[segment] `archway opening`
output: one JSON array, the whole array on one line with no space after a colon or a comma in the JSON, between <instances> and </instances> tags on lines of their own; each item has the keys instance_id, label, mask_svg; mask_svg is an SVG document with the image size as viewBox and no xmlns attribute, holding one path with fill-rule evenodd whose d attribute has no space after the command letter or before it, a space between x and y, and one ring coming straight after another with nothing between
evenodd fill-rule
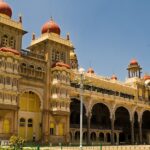
<instances>
[{"instance_id":1,"label":"archway opening","mask_svg":"<svg viewBox=\"0 0 150 150\"><path fill-rule=\"evenodd\" d=\"M104 142L104 133L100 133L99 136L99 140L100 142Z\"/></svg>"},{"instance_id":2,"label":"archway opening","mask_svg":"<svg viewBox=\"0 0 150 150\"><path fill-rule=\"evenodd\" d=\"M99 103L98 103L94 105L92 109L91 125L91 128L98 129L110 129L110 124L111 126L110 119L110 113L108 108L105 104Z\"/></svg>"},{"instance_id":3,"label":"archway opening","mask_svg":"<svg viewBox=\"0 0 150 150\"><path fill-rule=\"evenodd\" d=\"M87 140L87 132L84 132L83 135L83 141L86 142Z\"/></svg>"},{"instance_id":4,"label":"archway opening","mask_svg":"<svg viewBox=\"0 0 150 150\"><path fill-rule=\"evenodd\" d=\"M111 140L110 133L108 133L107 132L106 137L108 143L112 141Z\"/></svg>"},{"instance_id":5,"label":"archway opening","mask_svg":"<svg viewBox=\"0 0 150 150\"><path fill-rule=\"evenodd\" d=\"M76 99L72 99L71 101L70 108L70 127L73 128L79 128L80 124L80 101ZM85 128L87 123L86 110L84 104L83 105L83 128Z\"/></svg>"},{"instance_id":6,"label":"archway opening","mask_svg":"<svg viewBox=\"0 0 150 150\"><path fill-rule=\"evenodd\" d=\"M94 142L96 141L96 134L97 133L93 132L91 134L91 141Z\"/></svg>"},{"instance_id":7,"label":"archway opening","mask_svg":"<svg viewBox=\"0 0 150 150\"><path fill-rule=\"evenodd\" d=\"M128 110L124 107L118 107L115 112L115 130L120 130L121 133L120 134L119 140L120 144L128 144L126 143L130 144L131 143L131 139L130 124L130 116Z\"/></svg>"},{"instance_id":8,"label":"archway opening","mask_svg":"<svg viewBox=\"0 0 150 150\"><path fill-rule=\"evenodd\" d=\"M80 133L81 132L77 131L75 133L75 139L77 142L80 138Z\"/></svg>"},{"instance_id":9,"label":"archway opening","mask_svg":"<svg viewBox=\"0 0 150 150\"><path fill-rule=\"evenodd\" d=\"M143 143L150 144L150 111L147 110L146 112L145 110L142 116L142 131L143 139Z\"/></svg>"}]
</instances>

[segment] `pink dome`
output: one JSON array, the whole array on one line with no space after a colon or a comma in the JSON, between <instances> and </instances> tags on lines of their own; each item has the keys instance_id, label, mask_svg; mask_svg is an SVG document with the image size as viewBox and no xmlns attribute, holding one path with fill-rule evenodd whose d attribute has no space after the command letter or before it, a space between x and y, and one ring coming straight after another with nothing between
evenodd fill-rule
<instances>
[{"instance_id":1,"label":"pink dome","mask_svg":"<svg viewBox=\"0 0 150 150\"><path fill-rule=\"evenodd\" d=\"M10 17L12 16L12 10L10 6L5 2L2 0L0 0L0 13L3 14L4 14Z\"/></svg>"},{"instance_id":2,"label":"pink dome","mask_svg":"<svg viewBox=\"0 0 150 150\"><path fill-rule=\"evenodd\" d=\"M60 29L58 25L52 20L54 19L51 19L51 20L45 23L42 27L41 33L43 34L47 32L52 33L50 32L55 33L59 35L60 35L61 30Z\"/></svg>"}]
</instances>

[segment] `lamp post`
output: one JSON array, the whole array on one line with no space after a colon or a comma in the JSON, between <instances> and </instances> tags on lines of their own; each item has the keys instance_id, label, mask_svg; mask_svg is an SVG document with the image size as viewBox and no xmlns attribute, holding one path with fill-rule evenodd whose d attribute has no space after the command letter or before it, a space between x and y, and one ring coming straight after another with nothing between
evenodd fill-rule
<instances>
[{"instance_id":1,"label":"lamp post","mask_svg":"<svg viewBox=\"0 0 150 150\"><path fill-rule=\"evenodd\" d=\"M82 68L79 69L80 77L80 150L82 150L82 130L83 126L82 128L83 124L83 79L84 69Z\"/></svg>"}]
</instances>

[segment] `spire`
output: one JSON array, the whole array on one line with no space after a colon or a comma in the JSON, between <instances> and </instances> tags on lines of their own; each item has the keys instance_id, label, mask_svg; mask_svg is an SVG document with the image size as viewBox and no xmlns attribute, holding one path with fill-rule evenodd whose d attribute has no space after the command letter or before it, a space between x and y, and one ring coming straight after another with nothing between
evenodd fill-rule
<instances>
[{"instance_id":1,"label":"spire","mask_svg":"<svg viewBox=\"0 0 150 150\"><path fill-rule=\"evenodd\" d=\"M32 36L32 40L35 40L35 33L33 31Z\"/></svg>"},{"instance_id":2,"label":"spire","mask_svg":"<svg viewBox=\"0 0 150 150\"><path fill-rule=\"evenodd\" d=\"M23 15L19 14L19 22L22 23L22 16Z\"/></svg>"}]
</instances>

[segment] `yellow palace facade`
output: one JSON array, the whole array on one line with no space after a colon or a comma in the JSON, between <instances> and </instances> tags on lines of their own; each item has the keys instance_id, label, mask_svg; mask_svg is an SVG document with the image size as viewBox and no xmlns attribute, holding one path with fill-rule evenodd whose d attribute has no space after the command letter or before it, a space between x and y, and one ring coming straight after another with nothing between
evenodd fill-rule
<instances>
[{"instance_id":1,"label":"yellow palace facade","mask_svg":"<svg viewBox=\"0 0 150 150\"><path fill-rule=\"evenodd\" d=\"M26 50L21 49L23 35L27 33L22 26L22 16L16 22L11 18L12 14L12 11L9 5L3 1L0 1L0 139L9 139L11 135L17 135L22 137L28 141L32 141L34 135L36 141L39 141L55 143L78 143L80 136L79 128L80 120L80 88L78 80L80 78L80 74L78 71L78 60L73 46L67 33L65 38L61 37L60 33L61 31L58 25L52 19L43 25L40 37L36 37L33 33L31 43ZM85 80L83 82L84 86L83 95L83 142L88 144L92 143L121 144L128 144L143 143L150 144L150 75L141 76L141 71L142 69L136 60L132 60L127 67L128 73L128 79L124 82L118 81L115 75L109 78L103 77L95 74L93 69L90 67L84 75Z\"/></svg>"}]
</instances>

